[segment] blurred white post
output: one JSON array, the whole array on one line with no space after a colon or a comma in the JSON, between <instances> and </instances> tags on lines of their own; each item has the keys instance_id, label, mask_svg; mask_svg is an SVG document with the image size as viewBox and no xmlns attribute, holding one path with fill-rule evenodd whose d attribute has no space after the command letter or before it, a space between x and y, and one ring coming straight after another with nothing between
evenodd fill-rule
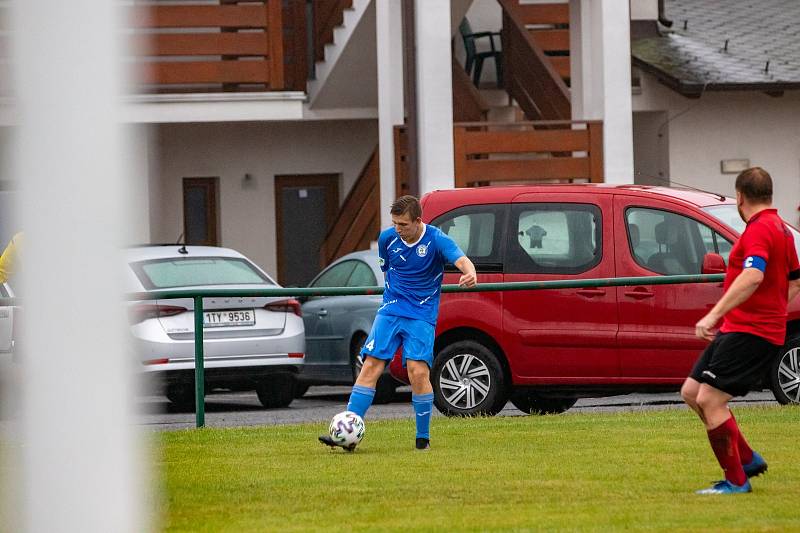
<instances>
[{"instance_id":1,"label":"blurred white post","mask_svg":"<svg viewBox=\"0 0 800 533\"><path fill-rule=\"evenodd\" d=\"M20 149L13 169L22 185L22 221L25 234L22 269L25 312L23 339L24 349L21 478L17 484L20 505L16 531L137 532L147 528L139 507L138 435L133 426L131 380L134 367L126 350L121 292L121 261L118 256L127 224L123 199L122 131L119 123L122 75L120 2L105 0L16 0L13 9L15 92L20 114Z\"/></svg>"}]
</instances>

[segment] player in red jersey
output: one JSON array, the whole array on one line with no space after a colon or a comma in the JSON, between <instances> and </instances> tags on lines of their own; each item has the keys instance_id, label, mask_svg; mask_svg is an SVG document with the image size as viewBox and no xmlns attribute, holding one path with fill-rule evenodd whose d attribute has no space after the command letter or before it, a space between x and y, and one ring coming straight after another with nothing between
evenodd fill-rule
<instances>
[{"instance_id":1,"label":"player in red jersey","mask_svg":"<svg viewBox=\"0 0 800 533\"><path fill-rule=\"evenodd\" d=\"M767 368L784 342L788 303L800 290L800 269L792 236L772 205L772 180L769 174L758 166L739 173L735 184L738 211L747 226L730 253L724 284L724 294L711 311L696 324L696 335L711 342L699 358L680 391L684 401L699 415L705 426L711 446L726 477L698 494L732 494L752 491L749 479L766 471L767 463L759 454L751 449L739 429L727 403L735 396L743 396L761 384ZM723 324L716 336L711 332L721 319Z\"/></svg>"}]
</instances>

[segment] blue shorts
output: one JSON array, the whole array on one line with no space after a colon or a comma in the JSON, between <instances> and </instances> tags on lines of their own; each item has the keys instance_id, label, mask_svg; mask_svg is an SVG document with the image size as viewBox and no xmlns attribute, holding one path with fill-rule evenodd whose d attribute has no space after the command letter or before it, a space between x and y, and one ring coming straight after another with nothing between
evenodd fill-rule
<instances>
[{"instance_id":1,"label":"blue shorts","mask_svg":"<svg viewBox=\"0 0 800 533\"><path fill-rule=\"evenodd\" d=\"M435 326L423 320L388 315L377 314L370 333L361 351L362 358L366 355L390 362L401 343L403 347L402 364L405 368L407 359L425 361L432 368L433 358L433 347L435 335Z\"/></svg>"}]
</instances>

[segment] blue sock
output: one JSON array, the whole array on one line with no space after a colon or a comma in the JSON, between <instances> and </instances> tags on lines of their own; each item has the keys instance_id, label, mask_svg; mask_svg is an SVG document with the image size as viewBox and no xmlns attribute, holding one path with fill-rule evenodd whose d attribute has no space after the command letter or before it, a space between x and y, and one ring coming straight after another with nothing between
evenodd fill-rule
<instances>
[{"instance_id":1,"label":"blue sock","mask_svg":"<svg viewBox=\"0 0 800 533\"><path fill-rule=\"evenodd\" d=\"M355 413L364 419L364 416L371 404L375 395L376 389L357 385L354 385L347 406L347 410Z\"/></svg>"},{"instance_id":2,"label":"blue sock","mask_svg":"<svg viewBox=\"0 0 800 533\"><path fill-rule=\"evenodd\" d=\"M429 393L420 395L412 394L412 403L415 413L417 433L416 434L416 438L423 438L430 439L430 422L433 403L433 393Z\"/></svg>"}]
</instances>

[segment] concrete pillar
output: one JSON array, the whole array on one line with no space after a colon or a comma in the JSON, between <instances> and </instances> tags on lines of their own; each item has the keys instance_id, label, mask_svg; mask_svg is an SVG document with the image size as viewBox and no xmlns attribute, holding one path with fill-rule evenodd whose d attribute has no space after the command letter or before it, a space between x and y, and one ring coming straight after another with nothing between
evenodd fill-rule
<instances>
[{"instance_id":1,"label":"concrete pillar","mask_svg":"<svg viewBox=\"0 0 800 533\"><path fill-rule=\"evenodd\" d=\"M122 299L120 249L128 223L124 201L123 134L119 123L122 61L119 3L102 0L42 0L35 2L22 0L12 8L16 99L19 105L20 139L14 167L22 186L21 226L25 233L21 265L25 311L21 343L24 349L21 378L23 413L19 434L19 450L16 515L12 531L138 532L148 529L137 505L144 492L138 484L139 468L138 434L134 427L132 378L136 366L126 346L124 309Z\"/></svg>"},{"instance_id":2,"label":"concrete pillar","mask_svg":"<svg viewBox=\"0 0 800 533\"><path fill-rule=\"evenodd\" d=\"M420 196L435 189L446 189L454 187L453 132L452 108L451 11L450 0L416 0L415 19L416 23L417 97L417 111Z\"/></svg>"},{"instance_id":3,"label":"concrete pillar","mask_svg":"<svg viewBox=\"0 0 800 533\"><path fill-rule=\"evenodd\" d=\"M378 83L379 144L380 166L380 206L381 228L391 226L391 218L388 208L395 199L395 167L394 126L403 124L404 118L403 46L401 21L402 17L402 3L397 0L376 0L376 31Z\"/></svg>"},{"instance_id":4,"label":"concrete pillar","mask_svg":"<svg viewBox=\"0 0 800 533\"><path fill-rule=\"evenodd\" d=\"M633 165L631 70L629 24L629 0L570 0L571 98L573 120L604 120L604 169L605 181L609 183L633 183L634 174Z\"/></svg>"}]
</instances>

